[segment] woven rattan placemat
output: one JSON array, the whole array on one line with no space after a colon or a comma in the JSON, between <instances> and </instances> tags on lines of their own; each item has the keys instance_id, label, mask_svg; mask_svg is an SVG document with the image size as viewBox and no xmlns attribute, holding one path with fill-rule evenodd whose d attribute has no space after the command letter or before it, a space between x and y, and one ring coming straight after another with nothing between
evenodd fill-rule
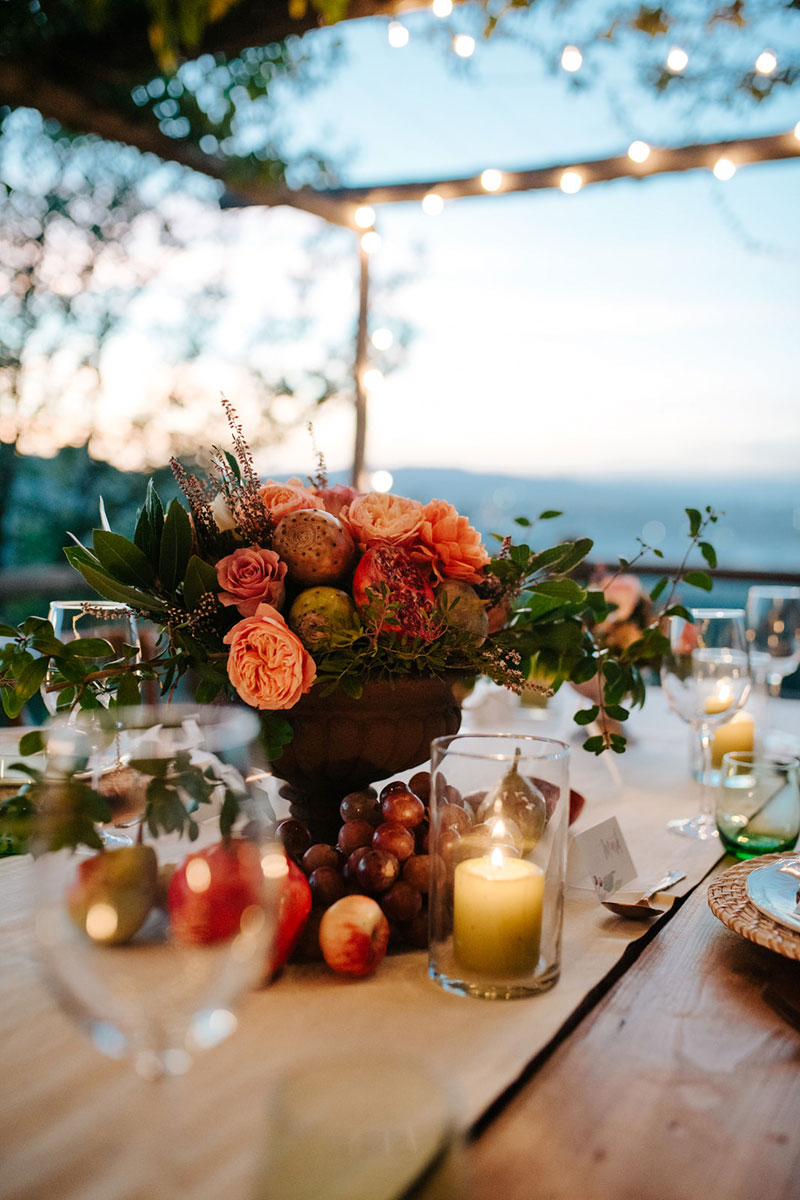
<instances>
[{"instance_id":1,"label":"woven rattan placemat","mask_svg":"<svg viewBox=\"0 0 800 1200\"><path fill-rule=\"evenodd\" d=\"M748 940L770 949L787 958L800 961L800 935L787 928L760 911L752 904L747 893L747 877L754 870L784 858L786 854L771 854L738 863L715 878L708 888L708 901L711 911L723 924Z\"/></svg>"}]
</instances>

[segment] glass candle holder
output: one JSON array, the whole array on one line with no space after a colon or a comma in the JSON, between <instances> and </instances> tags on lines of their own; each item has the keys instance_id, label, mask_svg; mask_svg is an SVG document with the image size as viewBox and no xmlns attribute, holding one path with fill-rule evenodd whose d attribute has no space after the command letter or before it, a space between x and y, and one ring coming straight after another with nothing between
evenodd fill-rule
<instances>
[{"instance_id":1,"label":"glass candle holder","mask_svg":"<svg viewBox=\"0 0 800 1200\"><path fill-rule=\"evenodd\" d=\"M726 850L741 859L748 859L764 853L781 852L793 848L800 834L800 762L796 757L739 751L725 754L722 759L719 784L716 794L715 818L720 837Z\"/></svg>"},{"instance_id":2,"label":"glass candle holder","mask_svg":"<svg viewBox=\"0 0 800 1200\"><path fill-rule=\"evenodd\" d=\"M432 744L432 779L430 811L429 973L445 990L481 998L508 999L538 994L554 985L560 973L561 941L569 801L568 771L569 749L563 742L530 736L495 734L466 734L436 739Z\"/></svg>"}]
</instances>

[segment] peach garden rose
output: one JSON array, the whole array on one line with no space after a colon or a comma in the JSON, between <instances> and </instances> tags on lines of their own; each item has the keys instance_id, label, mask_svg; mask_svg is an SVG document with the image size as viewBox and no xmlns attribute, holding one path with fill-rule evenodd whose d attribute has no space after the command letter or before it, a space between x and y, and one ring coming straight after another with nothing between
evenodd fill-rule
<instances>
[{"instance_id":1,"label":"peach garden rose","mask_svg":"<svg viewBox=\"0 0 800 1200\"><path fill-rule=\"evenodd\" d=\"M292 708L310 689L316 676L316 664L295 634L289 629L280 613L269 604L259 604L254 615L240 620L225 637L224 641L229 647L227 671L230 680L241 699L250 706L262 710L278 710Z\"/></svg>"},{"instance_id":2,"label":"peach garden rose","mask_svg":"<svg viewBox=\"0 0 800 1200\"><path fill-rule=\"evenodd\" d=\"M282 607L285 596L284 578L287 572L287 566L274 551L257 547L238 548L216 564L218 580L221 590L217 597L224 606L235 606L243 617L253 616L260 602L278 608Z\"/></svg>"},{"instance_id":3,"label":"peach garden rose","mask_svg":"<svg viewBox=\"0 0 800 1200\"><path fill-rule=\"evenodd\" d=\"M398 545L407 543L416 537L421 527L423 518L423 507L420 502L388 493L368 492L357 496L340 514L341 521L349 530L359 545L363 549L380 542Z\"/></svg>"},{"instance_id":4,"label":"peach garden rose","mask_svg":"<svg viewBox=\"0 0 800 1200\"><path fill-rule=\"evenodd\" d=\"M285 514L303 509L323 509L325 506L322 498L314 493L310 488L306 488L300 478L292 477L285 484L267 479L257 494L276 525Z\"/></svg>"},{"instance_id":5,"label":"peach garden rose","mask_svg":"<svg viewBox=\"0 0 800 1200\"><path fill-rule=\"evenodd\" d=\"M491 559L481 541L481 536L470 524L467 518L460 515L452 505L442 500L432 500L424 509L418 543L413 547L412 556L418 561L428 563L437 579L452 578L468 583L480 583L482 570Z\"/></svg>"}]
</instances>

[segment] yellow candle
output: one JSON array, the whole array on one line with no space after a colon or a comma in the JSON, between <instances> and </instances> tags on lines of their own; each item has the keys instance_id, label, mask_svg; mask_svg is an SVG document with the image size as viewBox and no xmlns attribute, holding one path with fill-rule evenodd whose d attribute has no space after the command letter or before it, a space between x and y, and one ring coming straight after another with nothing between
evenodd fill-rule
<instances>
[{"instance_id":1,"label":"yellow candle","mask_svg":"<svg viewBox=\"0 0 800 1200\"><path fill-rule=\"evenodd\" d=\"M731 707L732 695L730 685L725 683L721 683L715 695L708 697L705 702L705 712L709 715L715 715L724 712Z\"/></svg>"},{"instance_id":2,"label":"yellow candle","mask_svg":"<svg viewBox=\"0 0 800 1200\"><path fill-rule=\"evenodd\" d=\"M711 751L712 767L721 767L723 755L730 752L743 751L752 752L754 741L754 719L749 713L741 711L734 714L731 719L717 730L712 741Z\"/></svg>"},{"instance_id":3,"label":"yellow candle","mask_svg":"<svg viewBox=\"0 0 800 1200\"><path fill-rule=\"evenodd\" d=\"M525 860L507 857L497 847L491 855L463 861L456 866L454 878L454 952L459 965L464 969L499 977L530 974L538 962L541 934L544 873L539 867Z\"/></svg>"}]
</instances>

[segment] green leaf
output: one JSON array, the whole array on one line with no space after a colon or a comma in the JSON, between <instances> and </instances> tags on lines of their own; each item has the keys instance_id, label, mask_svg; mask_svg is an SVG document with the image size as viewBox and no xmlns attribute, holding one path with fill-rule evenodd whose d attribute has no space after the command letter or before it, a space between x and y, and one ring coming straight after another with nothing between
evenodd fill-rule
<instances>
[{"instance_id":1,"label":"green leaf","mask_svg":"<svg viewBox=\"0 0 800 1200\"><path fill-rule=\"evenodd\" d=\"M0 637L10 638L15 639L19 637L19 632L15 627L4 624L0 624Z\"/></svg>"},{"instance_id":2,"label":"green leaf","mask_svg":"<svg viewBox=\"0 0 800 1200\"><path fill-rule=\"evenodd\" d=\"M583 749L588 752L598 755L605 749L605 743L602 735L597 735L587 739L583 744Z\"/></svg>"},{"instance_id":3,"label":"green leaf","mask_svg":"<svg viewBox=\"0 0 800 1200\"><path fill-rule=\"evenodd\" d=\"M679 616L691 623L693 623L693 619L690 611L685 606L678 604L672 606L664 611L664 616Z\"/></svg>"},{"instance_id":4,"label":"green leaf","mask_svg":"<svg viewBox=\"0 0 800 1200\"><path fill-rule=\"evenodd\" d=\"M95 568L87 562L75 561L69 555L78 548L68 548L64 549L70 562L80 573L89 585L99 594L105 598L127 604L135 609L153 612L163 612L167 606L153 594L118 583L103 571Z\"/></svg>"},{"instance_id":5,"label":"green leaf","mask_svg":"<svg viewBox=\"0 0 800 1200\"><path fill-rule=\"evenodd\" d=\"M599 707L595 705L587 709L583 709L579 710L574 714L573 719L577 725L582 726L590 724L596 720L599 714Z\"/></svg>"},{"instance_id":6,"label":"green leaf","mask_svg":"<svg viewBox=\"0 0 800 1200\"><path fill-rule=\"evenodd\" d=\"M593 547L593 540L588 538L584 538L576 541L569 547L558 565L558 569L560 573L568 573L581 563L586 557Z\"/></svg>"},{"instance_id":7,"label":"green leaf","mask_svg":"<svg viewBox=\"0 0 800 1200\"><path fill-rule=\"evenodd\" d=\"M98 638L78 638L64 646L64 653L71 657L91 659L96 659L116 656L112 645L104 639Z\"/></svg>"},{"instance_id":8,"label":"green leaf","mask_svg":"<svg viewBox=\"0 0 800 1200\"><path fill-rule=\"evenodd\" d=\"M611 734L610 739L611 750L615 753L620 754L625 752L627 740L624 736L617 734Z\"/></svg>"},{"instance_id":9,"label":"green leaf","mask_svg":"<svg viewBox=\"0 0 800 1200\"><path fill-rule=\"evenodd\" d=\"M164 522L164 513L162 503L155 489L152 477L148 482L145 502L138 515L134 535L134 542L143 552L150 563L155 563L158 559Z\"/></svg>"},{"instance_id":10,"label":"green leaf","mask_svg":"<svg viewBox=\"0 0 800 1200\"><path fill-rule=\"evenodd\" d=\"M713 582L710 576L706 572L696 571L690 571L683 577L683 581L689 585L703 590L709 592L713 589Z\"/></svg>"},{"instance_id":11,"label":"green leaf","mask_svg":"<svg viewBox=\"0 0 800 1200\"><path fill-rule=\"evenodd\" d=\"M147 588L152 584L154 577L153 570L144 553L137 545L121 535L105 530L95 530L93 542L95 552L103 568L118 582L137 585Z\"/></svg>"},{"instance_id":12,"label":"green leaf","mask_svg":"<svg viewBox=\"0 0 800 1200\"><path fill-rule=\"evenodd\" d=\"M530 527L532 523L527 517L522 516L513 518L515 524L521 527Z\"/></svg>"},{"instance_id":13,"label":"green leaf","mask_svg":"<svg viewBox=\"0 0 800 1200\"><path fill-rule=\"evenodd\" d=\"M19 745L19 751L24 757L44 751L44 742L42 733L39 729L27 732L21 737Z\"/></svg>"},{"instance_id":14,"label":"green leaf","mask_svg":"<svg viewBox=\"0 0 800 1200\"><path fill-rule=\"evenodd\" d=\"M21 672L14 690L2 689L2 700L5 713L11 719L18 717L23 707L39 690L45 677L50 661L46 658L38 658L30 660Z\"/></svg>"},{"instance_id":15,"label":"green leaf","mask_svg":"<svg viewBox=\"0 0 800 1200\"><path fill-rule=\"evenodd\" d=\"M686 508L685 511L690 523L690 537L694 538L699 534L702 524L702 518L701 514L697 509L691 508Z\"/></svg>"},{"instance_id":16,"label":"green leaf","mask_svg":"<svg viewBox=\"0 0 800 1200\"><path fill-rule=\"evenodd\" d=\"M614 704L606 704L605 709L607 716L616 721L623 722L627 720L629 716L629 710L620 705Z\"/></svg>"},{"instance_id":17,"label":"green leaf","mask_svg":"<svg viewBox=\"0 0 800 1200\"><path fill-rule=\"evenodd\" d=\"M133 673L126 673L122 675L116 688L116 704L121 707L130 707L139 705L141 702L141 693L139 681Z\"/></svg>"},{"instance_id":18,"label":"green leaf","mask_svg":"<svg viewBox=\"0 0 800 1200\"><path fill-rule=\"evenodd\" d=\"M568 579L561 580L546 580L536 585L536 593L558 599L563 603L572 603L581 604L585 603L587 595L586 591L573 581Z\"/></svg>"},{"instance_id":19,"label":"green leaf","mask_svg":"<svg viewBox=\"0 0 800 1200\"><path fill-rule=\"evenodd\" d=\"M547 520L557 518L564 514L558 510L545 510L539 514L538 520Z\"/></svg>"},{"instance_id":20,"label":"green leaf","mask_svg":"<svg viewBox=\"0 0 800 1200\"><path fill-rule=\"evenodd\" d=\"M164 523L160 549L158 574L162 585L167 591L174 593L183 580L191 553L193 537L189 516L176 498L170 503Z\"/></svg>"},{"instance_id":21,"label":"green leaf","mask_svg":"<svg viewBox=\"0 0 800 1200\"><path fill-rule=\"evenodd\" d=\"M577 684L589 682L597 674L598 666L597 662L592 656L587 656L579 661L570 673L570 678Z\"/></svg>"},{"instance_id":22,"label":"green leaf","mask_svg":"<svg viewBox=\"0 0 800 1200\"><path fill-rule=\"evenodd\" d=\"M713 545L707 542L698 542L699 548L706 562L711 569L717 568L717 556Z\"/></svg>"},{"instance_id":23,"label":"green leaf","mask_svg":"<svg viewBox=\"0 0 800 1200\"><path fill-rule=\"evenodd\" d=\"M197 607L202 596L210 591L216 595L220 587L216 569L204 560L196 555L192 555L188 561L183 584L183 597L187 607L191 611Z\"/></svg>"},{"instance_id":24,"label":"green leaf","mask_svg":"<svg viewBox=\"0 0 800 1200\"><path fill-rule=\"evenodd\" d=\"M211 704L217 697L224 686L224 682L218 678L207 678L202 679L195 690L195 698L199 704Z\"/></svg>"},{"instance_id":25,"label":"green leaf","mask_svg":"<svg viewBox=\"0 0 800 1200\"><path fill-rule=\"evenodd\" d=\"M662 576L649 593L651 600L655 602L661 595L663 593L669 582L668 576Z\"/></svg>"}]
</instances>

